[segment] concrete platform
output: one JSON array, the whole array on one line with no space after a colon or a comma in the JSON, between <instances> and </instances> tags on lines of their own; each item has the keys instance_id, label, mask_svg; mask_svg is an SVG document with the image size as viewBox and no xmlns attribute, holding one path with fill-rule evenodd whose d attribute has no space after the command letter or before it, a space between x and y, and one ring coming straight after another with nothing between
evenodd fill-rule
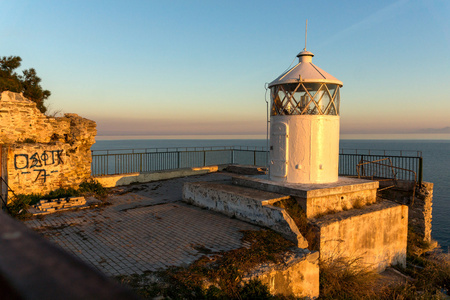
<instances>
[{"instance_id":1,"label":"concrete platform","mask_svg":"<svg viewBox=\"0 0 450 300\"><path fill-rule=\"evenodd\" d=\"M264 177L252 177L235 175L232 180L233 184L260 190L282 194L291 196L295 198L306 213L307 218L311 218L330 213L356 208L376 202L376 194L379 184L377 181L372 181L346 177L339 177L338 182L325 184L295 184L271 181Z\"/></svg>"},{"instance_id":2,"label":"concrete platform","mask_svg":"<svg viewBox=\"0 0 450 300\"><path fill-rule=\"evenodd\" d=\"M241 240L244 230L260 230L260 227L207 210L181 203L183 182L196 181L212 181L217 182L230 181L230 177L216 173L200 176L193 176L143 184L136 184L113 189L107 200L112 204L100 208L72 211L66 211L24 221L25 225L37 231L49 240L109 276L128 275L156 271L173 266L187 266L206 254L227 251L247 246Z\"/></svg>"},{"instance_id":3,"label":"concrete platform","mask_svg":"<svg viewBox=\"0 0 450 300\"><path fill-rule=\"evenodd\" d=\"M308 243L299 230L297 226L285 209L273 206L271 204L290 198L289 196L263 191L238 186L230 184L204 182L184 183L183 190L183 201L201 207L207 208L244 221L257 225L267 227L281 234L286 238L292 241L300 248L308 248Z\"/></svg>"},{"instance_id":4,"label":"concrete platform","mask_svg":"<svg viewBox=\"0 0 450 300\"><path fill-rule=\"evenodd\" d=\"M229 174L212 173L207 175L186 177L148 183L117 187L112 190L107 200L111 205L88 210L66 211L25 221L25 225L37 231L48 239L107 275L112 276L136 274L150 276L149 274L174 266L187 266L203 256L213 256L223 252L245 247L250 247L251 243L242 241L243 231L250 230L261 230L261 227L205 209L182 203L182 187L185 182L207 181L220 185L232 182ZM298 297L317 298L319 291L319 278L318 253L307 250L297 249L294 254L286 258L285 262L279 265L264 264L256 267L249 276L261 276L261 280L270 282L270 291L277 293L291 292ZM271 200L262 196L269 193L254 193L261 205L270 206ZM287 196L277 195L283 199Z\"/></svg>"}]
</instances>

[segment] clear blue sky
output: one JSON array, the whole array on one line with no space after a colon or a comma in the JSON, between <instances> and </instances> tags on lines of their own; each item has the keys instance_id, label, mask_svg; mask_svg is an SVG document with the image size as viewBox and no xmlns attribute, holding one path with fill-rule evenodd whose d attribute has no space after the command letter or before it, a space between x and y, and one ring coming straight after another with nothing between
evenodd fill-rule
<instances>
[{"instance_id":1,"label":"clear blue sky","mask_svg":"<svg viewBox=\"0 0 450 300\"><path fill-rule=\"evenodd\" d=\"M170 1L62 1L0 0L1 19L0 34L0 56L19 55L23 60L22 68L34 67L42 80L42 86L52 92L49 102L51 110L78 114L98 122L99 135L156 135L228 134L265 135L266 125L265 83L273 80L287 68L304 46L305 19L308 19L308 50L316 54L312 62L345 83L341 93L341 134L375 134L419 132L428 128L444 128L450 125L450 0L349 1Z\"/></svg>"}]
</instances>

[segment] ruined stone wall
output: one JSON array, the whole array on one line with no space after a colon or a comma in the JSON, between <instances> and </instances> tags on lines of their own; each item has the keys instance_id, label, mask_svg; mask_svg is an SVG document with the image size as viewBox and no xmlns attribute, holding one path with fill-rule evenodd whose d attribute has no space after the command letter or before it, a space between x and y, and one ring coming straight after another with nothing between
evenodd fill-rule
<instances>
[{"instance_id":1,"label":"ruined stone wall","mask_svg":"<svg viewBox=\"0 0 450 300\"><path fill-rule=\"evenodd\" d=\"M409 224L412 229L421 235L426 242L431 242L432 220L432 211L433 189L433 183L424 182L421 187L417 189L415 194L414 201L410 206L409 213Z\"/></svg>"},{"instance_id":2,"label":"ruined stone wall","mask_svg":"<svg viewBox=\"0 0 450 300\"><path fill-rule=\"evenodd\" d=\"M398 181L395 188L387 189L381 192L380 195L384 198L401 204L405 204L409 206L409 213L408 217L409 223L409 227L416 233L423 238L424 242L431 242L432 240L431 236L432 228L432 214L433 192L434 184L429 182L423 182L421 187L415 187L414 181ZM412 196L414 191L414 197Z\"/></svg>"},{"instance_id":3,"label":"ruined stone wall","mask_svg":"<svg viewBox=\"0 0 450 300\"><path fill-rule=\"evenodd\" d=\"M6 166L2 166L2 177L7 179L8 184L15 193L25 194L36 193L45 193L60 187L75 187L91 176L91 156L90 147L95 143L96 127L96 122L81 117L75 114L66 114L62 117L47 117L38 110L35 103L25 98L20 94L9 92L2 92L0 100L0 145L2 145L2 155L6 160Z\"/></svg>"}]
</instances>

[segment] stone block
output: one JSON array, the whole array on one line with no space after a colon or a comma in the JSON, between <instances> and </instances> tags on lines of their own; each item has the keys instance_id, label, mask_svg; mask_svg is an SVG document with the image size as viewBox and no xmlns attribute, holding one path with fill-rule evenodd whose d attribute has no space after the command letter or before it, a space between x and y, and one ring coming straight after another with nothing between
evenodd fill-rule
<instances>
[{"instance_id":1,"label":"stone block","mask_svg":"<svg viewBox=\"0 0 450 300\"><path fill-rule=\"evenodd\" d=\"M259 265L250 272L243 276L243 282L255 279L259 280L269 288L270 293L274 295L279 294L286 296L292 296L301 298L314 299L319 297L319 252L311 252L302 249L298 249L290 253L286 253L284 257L284 262L277 264L271 263Z\"/></svg>"}]
</instances>

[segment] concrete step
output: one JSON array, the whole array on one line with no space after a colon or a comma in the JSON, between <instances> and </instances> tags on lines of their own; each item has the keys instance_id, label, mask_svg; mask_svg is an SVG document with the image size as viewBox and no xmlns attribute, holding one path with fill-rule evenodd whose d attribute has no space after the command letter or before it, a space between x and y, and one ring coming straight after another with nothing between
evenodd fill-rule
<instances>
[{"instance_id":1,"label":"concrete step","mask_svg":"<svg viewBox=\"0 0 450 300\"><path fill-rule=\"evenodd\" d=\"M194 183L185 183L183 187L183 201L187 202L194 205L207 208L250 223L270 228L275 231L278 232L288 239L296 243L299 248L307 248L308 244L306 240L301 234L296 225L285 209L271 205L274 203L291 197L283 195L230 184L203 182L196 182Z\"/></svg>"}]
</instances>

